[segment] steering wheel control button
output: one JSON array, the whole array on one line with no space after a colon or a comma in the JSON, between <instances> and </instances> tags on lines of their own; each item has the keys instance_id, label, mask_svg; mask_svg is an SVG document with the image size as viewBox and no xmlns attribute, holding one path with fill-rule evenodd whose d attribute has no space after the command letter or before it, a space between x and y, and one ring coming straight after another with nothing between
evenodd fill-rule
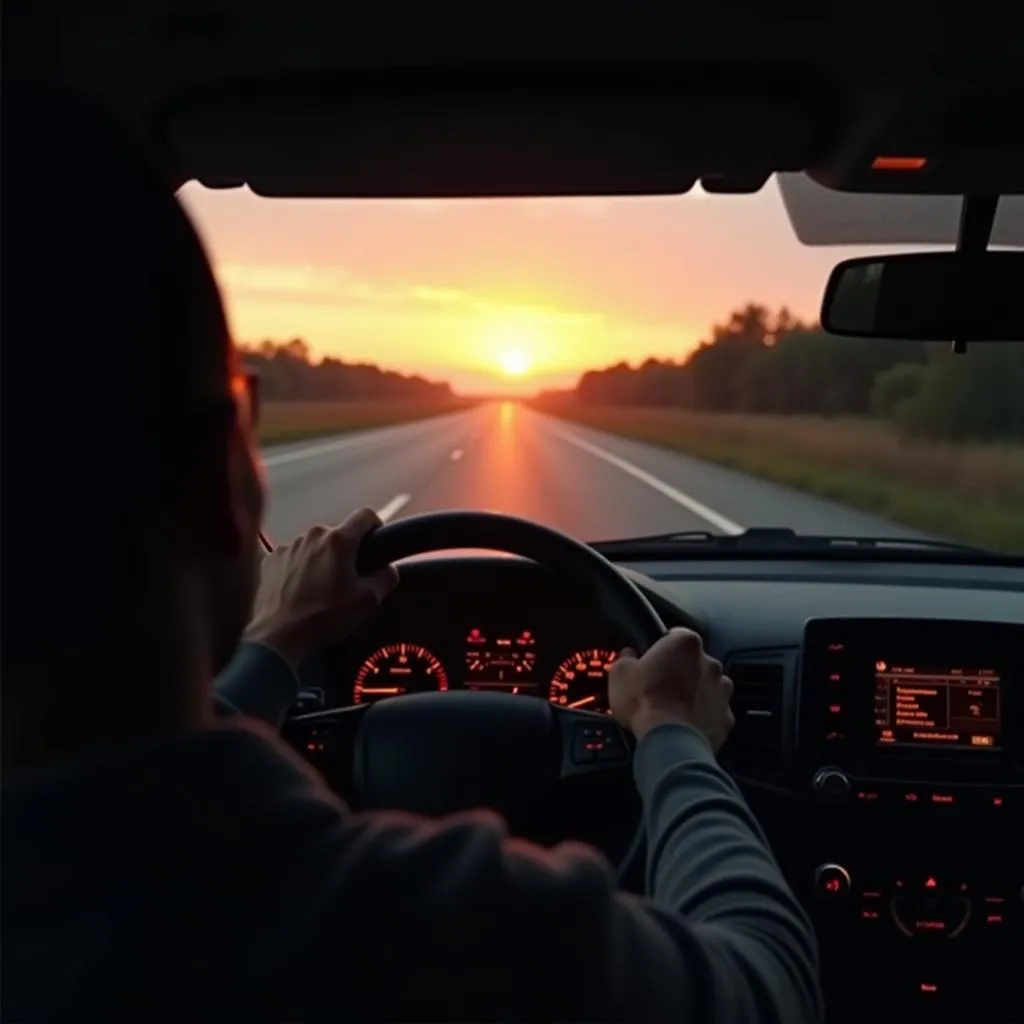
<instances>
[{"instance_id":1,"label":"steering wheel control button","mask_svg":"<svg viewBox=\"0 0 1024 1024\"><path fill-rule=\"evenodd\" d=\"M620 763L627 760L627 751L621 735L615 727L598 723L576 723L573 730L572 747L572 762L578 765Z\"/></svg>"},{"instance_id":2,"label":"steering wheel control button","mask_svg":"<svg viewBox=\"0 0 1024 1024\"><path fill-rule=\"evenodd\" d=\"M851 785L848 776L841 769L834 767L823 767L816 772L812 781L812 785L815 792L821 799L832 801L838 801L846 799L850 795Z\"/></svg>"},{"instance_id":3,"label":"steering wheel control button","mask_svg":"<svg viewBox=\"0 0 1024 1024\"><path fill-rule=\"evenodd\" d=\"M849 895L851 888L851 880L849 872L840 865L833 863L826 863L818 866L815 872L814 879L815 890L820 897L831 902L843 900Z\"/></svg>"},{"instance_id":4,"label":"steering wheel control button","mask_svg":"<svg viewBox=\"0 0 1024 1024\"><path fill-rule=\"evenodd\" d=\"M325 750L326 739L337 726L336 719L324 719L306 724L302 730L304 752L308 755L322 754Z\"/></svg>"}]
</instances>

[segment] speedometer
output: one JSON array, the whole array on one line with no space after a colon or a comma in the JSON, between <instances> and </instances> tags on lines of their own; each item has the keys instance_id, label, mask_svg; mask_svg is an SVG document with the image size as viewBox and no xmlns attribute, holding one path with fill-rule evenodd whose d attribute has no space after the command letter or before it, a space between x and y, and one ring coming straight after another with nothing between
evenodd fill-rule
<instances>
[{"instance_id":1,"label":"speedometer","mask_svg":"<svg viewBox=\"0 0 1024 1024\"><path fill-rule=\"evenodd\" d=\"M448 682L444 667L436 656L420 645L409 643L395 643L378 649L365 660L357 672L353 688L353 700L355 704L369 703L381 699L411 693L448 690Z\"/></svg>"},{"instance_id":2,"label":"speedometer","mask_svg":"<svg viewBox=\"0 0 1024 1024\"><path fill-rule=\"evenodd\" d=\"M612 650L595 648L576 652L560 664L549 686L549 702L565 707L609 713L607 685L609 668L618 655Z\"/></svg>"}]
</instances>

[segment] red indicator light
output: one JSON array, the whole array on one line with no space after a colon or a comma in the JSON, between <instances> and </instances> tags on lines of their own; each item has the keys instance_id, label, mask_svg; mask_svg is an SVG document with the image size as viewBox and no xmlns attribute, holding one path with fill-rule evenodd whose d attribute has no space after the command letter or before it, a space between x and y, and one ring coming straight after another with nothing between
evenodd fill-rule
<instances>
[{"instance_id":1,"label":"red indicator light","mask_svg":"<svg viewBox=\"0 0 1024 1024\"><path fill-rule=\"evenodd\" d=\"M893 171L914 171L924 169L929 161L925 157L903 156L876 156L872 163L872 170Z\"/></svg>"},{"instance_id":2,"label":"red indicator light","mask_svg":"<svg viewBox=\"0 0 1024 1024\"><path fill-rule=\"evenodd\" d=\"M936 889L938 884L937 881L934 877L929 876L925 881L924 886L928 889Z\"/></svg>"},{"instance_id":3,"label":"red indicator light","mask_svg":"<svg viewBox=\"0 0 1024 1024\"><path fill-rule=\"evenodd\" d=\"M936 983L921 982L918 989L923 993L933 994L938 992L938 987Z\"/></svg>"}]
</instances>

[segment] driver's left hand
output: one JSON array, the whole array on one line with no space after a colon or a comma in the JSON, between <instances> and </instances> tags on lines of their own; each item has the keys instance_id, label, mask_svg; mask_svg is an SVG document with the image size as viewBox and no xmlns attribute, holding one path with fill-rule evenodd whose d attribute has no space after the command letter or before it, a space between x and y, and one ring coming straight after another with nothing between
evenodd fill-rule
<instances>
[{"instance_id":1,"label":"driver's left hand","mask_svg":"<svg viewBox=\"0 0 1024 1024\"><path fill-rule=\"evenodd\" d=\"M252 620L242 639L272 647L296 669L312 652L341 641L372 613L398 585L398 570L392 565L361 577L356 570L356 556L363 538L382 524L373 509L364 508L354 513L338 527L313 526L291 543L277 547L263 560Z\"/></svg>"}]
</instances>

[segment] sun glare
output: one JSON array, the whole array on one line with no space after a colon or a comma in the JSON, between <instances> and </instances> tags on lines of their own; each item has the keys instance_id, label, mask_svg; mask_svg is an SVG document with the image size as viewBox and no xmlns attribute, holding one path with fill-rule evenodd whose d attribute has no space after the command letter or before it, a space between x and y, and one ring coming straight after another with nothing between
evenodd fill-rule
<instances>
[{"instance_id":1,"label":"sun glare","mask_svg":"<svg viewBox=\"0 0 1024 1024\"><path fill-rule=\"evenodd\" d=\"M544 344L544 338L534 325L509 318L498 321L484 329L483 348L488 353L491 366L496 367L505 378L524 378L534 372Z\"/></svg>"},{"instance_id":2,"label":"sun glare","mask_svg":"<svg viewBox=\"0 0 1024 1024\"><path fill-rule=\"evenodd\" d=\"M525 375L530 371L532 364L530 356L527 352L521 349L507 349L500 354L499 363L504 374L511 377L520 377Z\"/></svg>"}]
</instances>

